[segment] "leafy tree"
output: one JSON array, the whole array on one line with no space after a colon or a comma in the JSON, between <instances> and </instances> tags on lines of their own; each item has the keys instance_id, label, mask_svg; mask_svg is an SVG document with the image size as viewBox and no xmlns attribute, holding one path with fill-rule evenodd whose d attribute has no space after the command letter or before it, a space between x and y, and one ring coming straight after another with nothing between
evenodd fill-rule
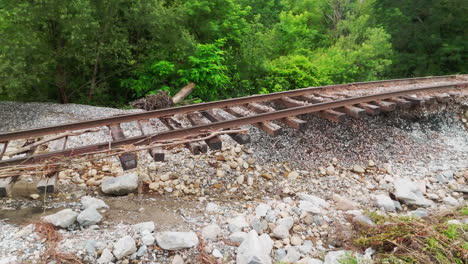
<instances>
[{"instance_id":1,"label":"leafy tree","mask_svg":"<svg viewBox=\"0 0 468 264\"><path fill-rule=\"evenodd\" d=\"M402 77L432 75L440 75L458 73L466 73L468 69L468 33L466 25L468 24L468 6L464 0L423 0L409 1L377 0L375 4L376 12L375 18L391 35L391 41L395 51L394 63L389 75L396 77Z\"/></svg>"}]
</instances>

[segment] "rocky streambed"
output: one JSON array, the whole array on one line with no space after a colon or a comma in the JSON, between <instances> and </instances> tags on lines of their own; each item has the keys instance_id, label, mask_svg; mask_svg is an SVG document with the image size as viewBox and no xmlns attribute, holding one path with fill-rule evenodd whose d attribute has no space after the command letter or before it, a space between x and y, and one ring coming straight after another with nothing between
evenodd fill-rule
<instances>
[{"instance_id":1,"label":"rocky streambed","mask_svg":"<svg viewBox=\"0 0 468 264\"><path fill-rule=\"evenodd\" d=\"M468 137L466 129L465 102L461 101L449 107L411 110L337 124L312 117L301 117L310 121L305 132L288 131L273 139L251 128L252 144L241 146L227 138L222 150L194 156L185 149L175 148L168 152L166 162L153 162L146 153L138 153L139 168L123 172L116 158L91 161L79 161L67 165L59 175L58 192L53 194L39 194L35 192L34 177L23 176L13 191L13 197L0 199L0 263L57 263L69 254L67 261L80 263L340 263L349 258L355 259L360 263L372 263L376 253L373 248L359 249L351 245L356 225L371 227L376 226L376 216L395 218L401 217L428 218L443 211L453 211L466 206L468 171ZM49 119L54 119L46 110L61 108L45 104L42 112L40 104L36 109L39 121L42 113ZM54 242L43 223L50 223L60 238ZM66 109L58 116L61 121L74 109ZM93 108L93 116L107 111ZM467 217L455 221L468 224ZM19 116L23 106L16 106ZM86 111L86 107L80 106L78 111Z\"/></svg>"}]
</instances>

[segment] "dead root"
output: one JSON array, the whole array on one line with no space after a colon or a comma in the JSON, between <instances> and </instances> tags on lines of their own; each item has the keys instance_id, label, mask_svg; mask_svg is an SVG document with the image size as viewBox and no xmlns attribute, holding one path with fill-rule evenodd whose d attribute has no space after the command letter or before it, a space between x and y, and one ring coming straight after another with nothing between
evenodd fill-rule
<instances>
[{"instance_id":1,"label":"dead root","mask_svg":"<svg viewBox=\"0 0 468 264\"><path fill-rule=\"evenodd\" d=\"M200 262L198 263L209 264L216 264L218 263L216 259L212 256L206 253L205 250L206 242L202 239L200 234L198 232L197 234L199 241L199 243L197 247L199 254L196 259Z\"/></svg>"},{"instance_id":2,"label":"dead root","mask_svg":"<svg viewBox=\"0 0 468 264\"><path fill-rule=\"evenodd\" d=\"M371 247L377 251L376 263L429 263L450 264L455 263L464 264L468 258L468 242L466 241L467 225L448 225L446 215L433 216L428 220L406 217L387 218L377 220L377 226L372 228L368 228L356 226L358 234L353 240L353 244L363 250L369 247ZM450 220L467 213L468 208L464 208L451 215Z\"/></svg>"},{"instance_id":3,"label":"dead root","mask_svg":"<svg viewBox=\"0 0 468 264\"><path fill-rule=\"evenodd\" d=\"M62 253L57 250L58 246L58 243L62 238L59 232L55 228L52 224L43 222L33 222L36 232L41 238L45 240L46 248L42 256L42 263L49 263L50 261L54 261L59 264L82 264L81 260L73 254Z\"/></svg>"},{"instance_id":4,"label":"dead root","mask_svg":"<svg viewBox=\"0 0 468 264\"><path fill-rule=\"evenodd\" d=\"M158 93L154 95L155 94L148 95L143 98L141 98L130 103L131 106L137 108L142 109L148 111L160 109L167 108L171 106L173 102L167 91L158 91Z\"/></svg>"}]
</instances>

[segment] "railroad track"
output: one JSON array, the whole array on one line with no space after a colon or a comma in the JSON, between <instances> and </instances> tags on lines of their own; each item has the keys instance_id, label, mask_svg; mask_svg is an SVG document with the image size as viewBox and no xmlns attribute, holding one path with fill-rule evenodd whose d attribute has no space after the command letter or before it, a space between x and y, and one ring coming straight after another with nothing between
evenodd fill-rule
<instances>
[{"instance_id":1,"label":"railroad track","mask_svg":"<svg viewBox=\"0 0 468 264\"><path fill-rule=\"evenodd\" d=\"M222 143L220 135L226 134L240 144L250 143L250 136L238 128L247 125L253 125L270 135L275 136L281 133L282 128L278 123L300 130L304 129L306 122L297 117L304 114L312 114L338 123L348 117L361 118L367 115L375 115L380 113L437 103L448 103L452 96L466 95L468 84L468 75L444 76L390 80L312 87L276 93L244 97L185 106L111 117L80 122L0 134L0 197L8 195L13 184L21 173L33 165L53 166L56 162L65 157L73 157L94 154L114 155L119 157L123 170L135 168L138 162L135 152L139 150L146 150L155 161L164 161L164 147L176 144L185 146L194 154L204 153L209 149L221 149ZM68 138L81 136L88 133L107 133L112 140L75 147L67 147ZM42 177L37 186L39 192L53 192L57 175L53 170L46 177ZM122 127L126 123L136 123L140 131L140 135L128 136ZM13 142L22 142L22 148L10 151L7 146ZM165 131L158 131L154 125L155 121L165 127Z\"/></svg>"}]
</instances>

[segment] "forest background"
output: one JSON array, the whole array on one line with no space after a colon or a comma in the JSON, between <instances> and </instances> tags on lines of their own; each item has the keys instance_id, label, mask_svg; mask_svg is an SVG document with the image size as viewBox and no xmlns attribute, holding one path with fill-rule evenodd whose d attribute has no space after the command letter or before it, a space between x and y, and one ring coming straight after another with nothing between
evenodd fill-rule
<instances>
[{"instance_id":1,"label":"forest background","mask_svg":"<svg viewBox=\"0 0 468 264\"><path fill-rule=\"evenodd\" d=\"M163 90L174 94L187 83L193 82L198 85L190 97L196 101L208 101L261 93L267 93L312 86L381 79L468 73L468 6L464 0L178 0L0 0L0 100L45 101L88 104L120 107L135 99Z\"/></svg>"}]
</instances>

